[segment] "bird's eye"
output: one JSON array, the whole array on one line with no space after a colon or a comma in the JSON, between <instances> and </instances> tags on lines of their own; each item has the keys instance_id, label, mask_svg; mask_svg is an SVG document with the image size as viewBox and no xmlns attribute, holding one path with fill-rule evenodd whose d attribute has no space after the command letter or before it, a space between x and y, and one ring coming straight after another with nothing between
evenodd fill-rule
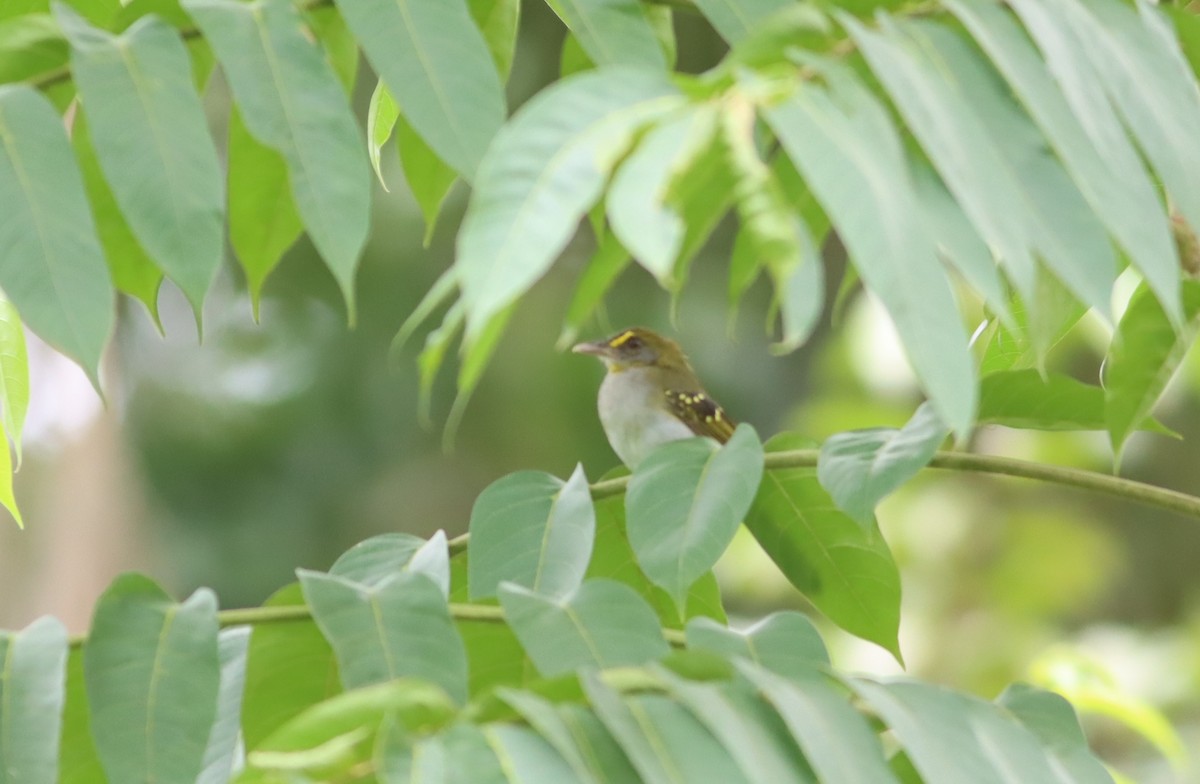
<instances>
[{"instance_id":1,"label":"bird's eye","mask_svg":"<svg viewBox=\"0 0 1200 784\"><path fill-rule=\"evenodd\" d=\"M625 341L624 346L631 350L636 350L641 348L643 344L642 340L635 336Z\"/></svg>"}]
</instances>

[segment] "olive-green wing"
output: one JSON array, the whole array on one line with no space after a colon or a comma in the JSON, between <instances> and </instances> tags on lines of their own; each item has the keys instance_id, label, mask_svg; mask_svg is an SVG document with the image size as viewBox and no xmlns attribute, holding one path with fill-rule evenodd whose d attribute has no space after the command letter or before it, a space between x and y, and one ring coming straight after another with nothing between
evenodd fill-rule
<instances>
[{"instance_id":1,"label":"olive-green wing","mask_svg":"<svg viewBox=\"0 0 1200 784\"><path fill-rule=\"evenodd\" d=\"M704 392L692 392L673 390L667 390L666 394L672 410L678 418L686 424L696 435L710 437L723 444L732 436L737 423L729 418L721 407Z\"/></svg>"}]
</instances>

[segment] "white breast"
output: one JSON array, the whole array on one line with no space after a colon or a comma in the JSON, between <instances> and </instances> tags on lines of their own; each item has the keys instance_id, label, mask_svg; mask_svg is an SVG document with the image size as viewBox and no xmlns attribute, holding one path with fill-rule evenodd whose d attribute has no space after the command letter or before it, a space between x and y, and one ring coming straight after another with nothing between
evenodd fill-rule
<instances>
[{"instance_id":1,"label":"white breast","mask_svg":"<svg viewBox=\"0 0 1200 784\"><path fill-rule=\"evenodd\" d=\"M646 369L634 368L618 373L608 373L601 385L598 398L599 416L612 447L620 459L632 470L655 448L666 442L693 437L694 432L664 408L664 392L648 377Z\"/></svg>"}]
</instances>

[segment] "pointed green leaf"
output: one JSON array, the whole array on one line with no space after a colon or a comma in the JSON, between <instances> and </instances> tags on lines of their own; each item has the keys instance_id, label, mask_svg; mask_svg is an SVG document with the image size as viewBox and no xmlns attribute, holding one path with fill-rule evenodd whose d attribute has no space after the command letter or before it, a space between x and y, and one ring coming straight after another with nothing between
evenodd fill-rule
<instances>
[{"instance_id":1,"label":"pointed green leaf","mask_svg":"<svg viewBox=\"0 0 1200 784\"><path fill-rule=\"evenodd\" d=\"M638 0L546 0L548 4L573 33L592 62L597 66L628 65L646 69L666 70L666 60L647 15L646 5Z\"/></svg>"},{"instance_id":2,"label":"pointed green leaf","mask_svg":"<svg viewBox=\"0 0 1200 784\"><path fill-rule=\"evenodd\" d=\"M24 331L19 314L4 293L0 290L0 411L2 415L3 429L14 444L19 466L21 458L21 437L29 400L29 373Z\"/></svg>"},{"instance_id":3,"label":"pointed green leaf","mask_svg":"<svg viewBox=\"0 0 1200 784\"><path fill-rule=\"evenodd\" d=\"M787 678L762 667L744 661L735 663L740 674L757 687L765 699L772 704L789 729L821 781L836 782L858 781L885 784L896 781L887 768L879 740L862 715L854 709L845 696L834 688L823 674L811 669L806 672L795 671Z\"/></svg>"},{"instance_id":4,"label":"pointed green leaf","mask_svg":"<svg viewBox=\"0 0 1200 784\"><path fill-rule=\"evenodd\" d=\"M112 329L114 318L113 292L84 192L83 184L59 117L47 100L27 86L0 86L0 203L6 206L0 213L0 287L20 312L25 323L42 338L78 362L96 385L100 355Z\"/></svg>"},{"instance_id":5,"label":"pointed green leaf","mask_svg":"<svg viewBox=\"0 0 1200 784\"><path fill-rule=\"evenodd\" d=\"M530 471L514 473L493 483L479 495L472 510L470 525L472 556L469 561L470 596L472 600L494 597L500 583L506 581L521 585L543 596L559 598L572 592L581 583L591 555L596 523L588 482L581 465L577 467L566 483L546 473Z\"/></svg>"},{"instance_id":6,"label":"pointed green leaf","mask_svg":"<svg viewBox=\"0 0 1200 784\"><path fill-rule=\"evenodd\" d=\"M735 44L755 31L763 21L791 5L790 0L697 0L696 5L721 36L731 44Z\"/></svg>"},{"instance_id":7,"label":"pointed green leaf","mask_svg":"<svg viewBox=\"0 0 1200 784\"><path fill-rule=\"evenodd\" d=\"M1105 390L1059 373L1042 374L1032 369L994 372L981 380L979 422L1016 428L1046 430L1102 430L1106 428L1105 409ZM1138 427L1155 432L1170 432L1148 417Z\"/></svg>"},{"instance_id":8,"label":"pointed green leaf","mask_svg":"<svg viewBox=\"0 0 1200 784\"><path fill-rule=\"evenodd\" d=\"M849 250L859 274L887 309L904 343L907 355L939 415L958 435L969 432L976 406L976 380L965 333L951 291L928 237L908 211L915 198L896 132L881 105L847 72L830 66L824 72L835 88L831 93L810 85L766 113L767 120L824 207Z\"/></svg>"},{"instance_id":9,"label":"pointed green leaf","mask_svg":"<svg viewBox=\"0 0 1200 784\"><path fill-rule=\"evenodd\" d=\"M72 46L71 69L88 118L90 135L100 167L129 226L142 248L183 292L198 313L223 256L224 196L216 150L208 131L202 104L192 85L191 63L186 48L174 28L153 16L143 18L118 37L93 27L61 3L56 14Z\"/></svg>"},{"instance_id":10,"label":"pointed green leaf","mask_svg":"<svg viewBox=\"0 0 1200 784\"><path fill-rule=\"evenodd\" d=\"M497 136L479 169L474 192L458 237L456 267L467 309L468 341L475 341L492 317L527 290L547 270L576 229L576 225L597 198L613 165L624 151L636 129L681 104L683 98L664 76L617 67L590 72L559 82L532 99Z\"/></svg>"},{"instance_id":11,"label":"pointed green leaf","mask_svg":"<svg viewBox=\"0 0 1200 784\"><path fill-rule=\"evenodd\" d=\"M1126 188L1151 205L1158 201L1157 191L1148 177L1139 154L1105 92L1104 80L1089 62L1093 43L1091 39L1080 39L1078 34L1061 15L1063 5L1054 3L1027 3L1022 0L1011 5L1042 53L1046 66L1053 75L1068 104L1104 163L1115 174L1120 173L1119 187ZM1164 249L1161 234L1165 228L1164 221L1144 207L1137 212L1147 219L1150 230L1157 233L1154 248L1164 254L1145 270L1157 283L1156 289L1170 305L1172 313L1178 314L1178 266L1165 264L1167 259L1176 260L1176 255L1168 240Z\"/></svg>"},{"instance_id":12,"label":"pointed green leaf","mask_svg":"<svg viewBox=\"0 0 1200 784\"><path fill-rule=\"evenodd\" d=\"M413 128L403 113L397 118L396 129L397 147L403 171L413 196L424 216L426 227L423 241L427 247L432 238L442 206L451 188L457 180L458 176L454 169L447 165Z\"/></svg>"},{"instance_id":13,"label":"pointed green leaf","mask_svg":"<svg viewBox=\"0 0 1200 784\"><path fill-rule=\"evenodd\" d=\"M1008 687L997 699L997 703L1010 713L1038 738L1061 770L1074 782L1095 782L1099 784L1110 784L1114 780L1103 764L1090 749L1075 712L1070 703L1060 695L1023 684L1015 684Z\"/></svg>"},{"instance_id":14,"label":"pointed green leaf","mask_svg":"<svg viewBox=\"0 0 1200 784\"><path fill-rule=\"evenodd\" d=\"M348 97L353 98L360 57L356 38L346 23L341 13L332 5L318 4L314 7L305 9L303 19L321 46L327 59Z\"/></svg>"},{"instance_id":15,"label":"pointed green leaf","mask_svg":"<svg viewBox=\"0 0 1200 784\"><path fill-rule=\"evenodd\" d=\"M262 624L254 627L248 649L242 713L242 726L245 746L249 751L256 748L277 729L309 707L326 700L341 690L336 659L331 647L315 624L309 620L282 624ZM276 592L264 603L264 607L301 606L305 604L300 584L292 583Z\"/></svg>"},{"instance_id":16,"label":"pointed green leaf","mask_svg":"<svg viewBox=\"0 0 1200 784\"><path fill-rule=\"evenodd\" d=\"M646 784L677 784L681 782L710 781L726 784L750 783L751 779L741 772L731 756L710 732L680 705L660 695L637 696L624 698L608 686L595 673L585 673L580 677L585 692L600 720L616 740Z\"/></svg>"},{"instance_id":17,"label":"pointed green leaf","mask_svg":"<svg viewBox=\"0 0 1200 784\"><path fill-rule=\"evenodd\" d=\"M466 700L467 671L464 646L451 618L446 599L433 579L424 574L403 572L373 587L363 586L341 577L303 570L298 570L303 590L318 625L335 650L343 683L350 688L373 684L400 677L417 677L438 685L460 703Z\"/></svg>"},{"instance_id":18,"label":"pointed green leaf","mask_svg":"<svg viewBox=\"0 0 1200 784\"><path fill-rule=\"evenodd\" d=\"M516 584L505 583L500 586L499 595L508 623L543 677L552 677L586 667L605 668L641 664L665 655L669 650L652 609L629 586L608 580L594 579L585 582L570 595L560 598L544 597Z\"/></svg>"},{"instance_id":19,"label":"pointed green leaf","mask_svg":"<svg viewBox=\"0 0 1200 784\"><path fill-rule=\"evenodd\" d=\"M217 715L210 732L201 773L195 784L224 784L229 781L239 758L239 739L241 727L241 711L246 671L247 652L251 633L251 627L239 627L224 630L217 636L221 671Z\"/></svg>"},{"instance_id":20,"label":"pointed green leaf","mask_svg":"<svg viewBox=\"0 0 1200 784\"><path fill-rule=\"evenodd\" d=\"M63 716L68 648L66 630L56 618L42 617L19 633L0 632L0 761L0 780L8 784L55 784L58 780L59 739Z\"/></svg>"},{"instance_id":21,"label":"pointed green leaf","mask_svg":"<svg viewBox=\"0 0 1200 784\"><path fill-rule=\"evenodd\" d=\"M588 780L577 775L559 753L536 733L527 728L512 724L495 723L484 726L483 732L490 746L499 759L506 760L505 775L509 784L541 784L545 782L560 782L564 784L582 784Z\"/></svg>"},{"instance_id":22,"label":"pointed green leaf","mask_svg":"<svg viewBox=\"0 0 1200 784\"><path fill-rule=\"evenodd\" d=\"M285 158L292 195L314 244L342 289L352 324L355 319L354 276L369 228L370 196L370 168L343 90L319 46L306 36L299 13L289 0L258 0L249 4L228 0L182 0L212 47L228 80L247 131L261 143L279 152Z\"/></svg>"},{"instance_id":23,"label":"pointed green leaf","mask_svg":"<svg viewBox=\"0 0 1200 784\"><path fill-rule=\"evenodd\" d=\"M1011 324L1003 323L998 324L985 350L979 372L984 376L1003 370L1033 368L1044 369L1046 354L1065 338L1088 310L1056 279L1043 271L1039 276L1035 300L1029 308L1016 299L1009 306L1012 317Z\"/></svg>"},{"instance_id":24,"label":"pointed green leaf","mask_svg":"<svg viewBox=\"0 0 1200 784\"><path fill-rule=\"evenodd\" d=\"M737 630L703 617L691 619L685 628L688 649L705 650L723 655L744 657L773 672L789 677L799 672L809 672L814 666L829 665L829 658L822 639L813 624L802 614L791 611L779 611L771 614L744 630Z\"/></svg>"},{"instance_id":25,"label":"pointed green leaf","mask_svg":"<svg viewBox=\"0 0 1200 784\"><path fill-rule=\"evenodd\" d=\"M369 104L367 119L369 157L377 178L385 191L389 190L381 168L381 149L391 137L393 129L399 116L399 108L381 79L377 82Z\"/></svg>"},{"instance_id":26,"label":"pointed green leaf","mask_svg":"<svg viewBox=\"0 0 1200 784\"><path fill-rule=\"evenodd\" d=\"M595 501L597 524L595 542L586 577L611 579L630 586L655 609L661 624L667 628L682 628L684 621L694 617L703 616L724 623L726 618L721 602L721 594L714 575L711 571L702 576L689 591L686 608L682 619L673 600L667 592L650 581L639 567L627 535L625 501L624 495L617 495Z\"/></svg>"},{"instance_id":27,"label":"pointed green leaf","mask_svg":"<svg viewBox=\"0 0 1200 784\"><path fill-rule=\"evenodd\" d=\"M899 658L898 639L900 595L900 576L886 543L875 524L865 528L835 506L811 467L768 469L744 523L791 583L834 623L853 634L881 645ZM767 452L810 447L811 443L793 434L780 434L766 443Z\"/></svg>"},{"instance_id":28,"label":"pointed green leaf","mask_svg":"<svg viewBox=\"0 0 1200 784\"><path fill-rule=\"evenodd\" d=\"M1200 329L1200 282L1189 280L1184 282L1185 330L1178 334L1155 296L1145 287L1140 288L1131 300L1118 325L1104 365L1105 417L1112 445L1118 461L1126 439L1149 415Z\"/></svg>"},{"instance_id":29,"label":"pointed green leaf","mask_svg":"<svg viewBox=\"0 0 1200 784\"><path fill-rule=\"evenodd\" d=\"M1032 734L997 711L994 705L941 687L905 681L878 683L863 679L853 679L849 684L890 727L925 781L969 781L981 784L1058 784L1062 782Z\"/></svg>"},{"instance_id":30,"label":"pointed green leaf","mask_svg":"<svg viewBox=\"0 0 1200 784\"><path fill-rule=\"evenodd\" d=\"M748 781L807 784L816 782L809 765L793 741L786 727L775 712L744 683L735 681L728 683L697 683L677 676L664 667L657 667L654 673L666 683L668 693L688 710L717 740L731 755Z\"/></svg>"},{"instance_id":31,"label":"pointed green leaf","mask_svg":"<svg viewBox=\"0 0 1200 784\"><path fill-rule=\"evenodd\" d=\"M1149 176L1102 97L1100 81L1076 70L1080 63L1060 34L1044 33L1043 47L1050 47L1052 40L1060 40L1062 48L1051 47L1044 62L1013 18L999 6L985 0L948 0L947 7L967 28L995 66L1004 75L1012 89L1044 134L1086 200L1134 263L1149 279L1159 282L1155 290L1169 294L1179 269L1164 212Z\"/></svg>"},{"instance_id":32,"label":"pointed green leaf","mask_svg":"<svg viewBox=\"0 0 1200 784\"><path fill-rule=\"evenodd\" d=\"M520 0L468 0L468 6L471 16L484 38L502 82L507 82L510 73L517 39L520 10Z\"/></svg>"},{"instance_id":33,"label":"pointed green leaf","mask_svg":"<svg viewBox=\"0 0 1200 784\"><path fill-rule=\"evenodd\" d=\"M389 533L376 536L359 543L341 555L329 570L329 574L341 577L369 587L375 587L410 566L417 552L427 544L425 540L407 533Z\"/></svg>"},{"instance_id":34,"label":"pointed green leaf","mask_svg":"<svg viewBox=\"0 0 1200 784\"><path fill-rule=\"evenodd\" d=\"M822 485L845 512L868 528L873 526L873 512L879 502L926 466L948 435L948 431L929 403L923 403L902 429L879 428L841 433L830 437L821 447L817 475Z\"/></svg>"},{"instance_id":35,"label":"pointed green leaf","mask_svg":"<svg viewBox=\"0 0 1200 784\"><path fill-rule=\"evenodd\" d=\"M265 280L303 231L303 226L293 198L288 189L288 167L282 155L255 139L248 131L237 107L233 105L230 112L227 149L228 169L230 241L246 276L248 290L256 315Z\"/></svg>"},{"instance_id":36,"label":"pointed green leaf","mask_svg":"<svg viewBox=\"0 0 1200 784\"><path fill-rule=\"evenodd\" d=\"M147 577L128 573L117 578L98 600L85 653L85 668L92 732L101 762L110 781L150 781L194 784L201 772L208 736L216 716L220 674L216 597L204 588L179 605Z\"/></svg>"},{"instance_id":37,"label":"pointed green leaf","mask_svg":"<svg viewBox=\"0 0 1200 784\"><path fill-rule=\"evenodd\" d=\"M158 294L164 274L146 253L130 228L100 168L100 164L91 141L86 116L80 115L75 120L72 139L106 261L116 289L143 302L154 321L158 322Z\"/></svg>"},{"instance_id":38,"label":"pointed green leaf","mask_svg":"<svg viewBox=\"0 0 1200 784\"><path fill-rule=\"evenodd\" d=\"M1008 292L989 249L957 202L953 198L935 172L927 164L915 163L913 167L914 185L922 216L943 260L957 270L980 294L989 308L1007 322L1013 319L1008 304Z\"/></svg>"},{"instance_id":39,"label":"pointed green leaf","mask_svg":"<svg viewBox=\"0 0 1200 784\"><path fill-rule=\"evenodd\" d=\"M70 651L67 661L66 690L62 721L62 735L59 752L58 771L58 784L93 784L106 780L94 743L90 727L90 715L84 673L84 652L82 648L76 648Z\"/></svg>"},{"instance_id":40,"label":"pointed green leaf","mask_svg":"<svg viewBox=\"0 0 1200 784\"><path fill-rule=\"evenodd\" d=\"M486 149L503 122L506 111L502 85L485 40L471 18L465 0L339 0L338 7L361 44L373 68L388 85L407 119L438 155L467 179L472 180Z\"/></svg>"},{"instance_id":41,"label":"pointed green leaf","mask_svg":"<svg viewBox=\"0 0 1200 784\"><path fill-rule=\"evenodd\" d=\"M706 149L716 131L718 115L712 106L698 106L666 121L649 131L616 172L606 198L607 215L614 234L633 257L666 288L674 287L674 265L682 247L686 226L679 212L665 203L670 184L681 172L691 166L698 155Z\"/></svg>"},{"instance_id":42,"label":"pointed green leaf","mask_svg":"<svg viewBox=\"0 0 1200 784\"><path fill-rule=\"evenodd\" d=\"M583 750L579 748L567 723L554 704L534 693L507 688L497 689L497 696L506 703L555 750L568 764L576 777L583 781L597 781L589 767L589 762Z\"/></svg>"},{"instance_id":43,"label":"pointed green leaf","mask_svg":"<svg viewBox=\"0 0 1200 784\"><path fill-rule=\"evenodd\" d=\"M666 444L652 452L634 471L626 495L629 541L645 575L671 595L682 612L689 587L709 570L724 552L755 497L763 472L763 449L753 428L743 423L723 447L708 439L692 439Z\"/></svg>"},{"instance_id":44,"label":"pointed green leaf","mask_svg":"<svg viewBox=\"0 0 1200 784\"><path fill-rule=\"evenodd\" d=\"M0 502L10 513L20 529L24 527L22 515L16 501L13 488L13 464L7 436L3 427L0 427Z\"/></svg>"}]
</instances>

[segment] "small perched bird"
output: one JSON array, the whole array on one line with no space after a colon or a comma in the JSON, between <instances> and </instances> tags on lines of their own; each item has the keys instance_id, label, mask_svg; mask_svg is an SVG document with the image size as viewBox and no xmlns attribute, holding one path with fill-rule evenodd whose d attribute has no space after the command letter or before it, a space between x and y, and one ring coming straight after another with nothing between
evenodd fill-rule
<instances>
[{"instance_id":1,"label":"small perched bird","mask_svg":"<svg viewBox=\"0 0 1200 784\"><path fill-rule=\"evenodd\" d=\"M605 365L608 372L600 387L598 398L599 417L610 444L620 459L632 470L656 447L667 442L697 436L708 436L723 444L730 438L736 425L718 404L708 396L678 344L648 329L631 327L607 339L574 345L572 352L597 356Z\"/></svg>"}]
</instances>

